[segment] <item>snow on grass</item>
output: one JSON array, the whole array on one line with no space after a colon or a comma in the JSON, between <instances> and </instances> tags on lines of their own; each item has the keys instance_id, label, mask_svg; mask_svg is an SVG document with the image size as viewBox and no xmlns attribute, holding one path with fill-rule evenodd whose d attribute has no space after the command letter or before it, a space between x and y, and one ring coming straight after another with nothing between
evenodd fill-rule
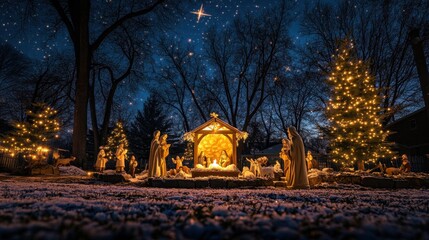
<instances>
[{"instance_id":1,"label":"snow on grass","mask_svg":"<svg viewBox=\"0 0 429 240\"><path fill-rule=\"evenodd\" d=\"M397 191L377 190L331 189L297 190L271 189L172 189L140 188L129 184L107 185L66 183L12 181L0 182L0 239L124 239L147 238L186 239L229 239L233 238L254 239L344 238L358 239L389 238L427 239L429 222L429 190L401 190Z\"/></svg>"},{"instance_id":2,"label":"snow on grass","mask_svg":"<svg viewBox=\"0 0 429 240\"><path fill-rule=\"evenodd\" d=\"M59 166L60 175L65 176L86 176L87 174L87 172L77 167L73 166Z\"/></svg>"}]
</instances>

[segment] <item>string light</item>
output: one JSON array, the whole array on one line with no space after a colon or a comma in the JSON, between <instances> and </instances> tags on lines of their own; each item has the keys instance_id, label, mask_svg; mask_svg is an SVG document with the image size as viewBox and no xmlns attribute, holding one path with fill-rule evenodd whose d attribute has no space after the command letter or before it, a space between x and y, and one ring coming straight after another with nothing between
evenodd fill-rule
<instances>
[{"instance_id":1,"label":"string light","mask_svg":"<svg viewBox=\"0 0 429 240\"><path fill-rule=\"evenodd\" d=\"M127 138L122 122L118 121L115 126L115 127L109 136L107 140L107 144L106 146L107 150L107 154L106 154L109 160L114 160L114 158L116 151L118 147L121 143L124 145L124 150L128 150L128 142Z\"/></svg>"},{"instance_id":2,"label":"string light","mask_svg":"<svg viewBox=\"0 0 429 240\"><path fill-rule=\"evenodd\" d=\"M56 136L58 136L57 133L60 129L60 123L56 117L57 111L42 103L33 103L30 107L34 110L26 110L26 122L19 122L15 124L16 131L4 140L2 142L2 150L9 153L12 157L19 153L21 153L24 158L35 159L49 151L49 148L46 146L48 141Z\"/></svg>"},{"instance_id":3,"label":"string light","mask_svg":"<svg viewBox=\"0 0 429 240\"><path fill-rule=\"evenodd\" d=\"M375 163L381 157L387 157L392 155L389 144L384 141L389 134L389 131L383 130L381 122L382 118L380 114L381 110L380 103L381 99L378 95L374 77L369 74L367 65L363 62L352 57L354 47L352 42L346 40L337 51L338 55L334 59L334 64L328 82L331 87L331 95L326 110L326 115L330 124L329 128L331 155L333 162L338 163L343 166L352 167L357 161L370 162Z\"/></svg>"}]
</instances>

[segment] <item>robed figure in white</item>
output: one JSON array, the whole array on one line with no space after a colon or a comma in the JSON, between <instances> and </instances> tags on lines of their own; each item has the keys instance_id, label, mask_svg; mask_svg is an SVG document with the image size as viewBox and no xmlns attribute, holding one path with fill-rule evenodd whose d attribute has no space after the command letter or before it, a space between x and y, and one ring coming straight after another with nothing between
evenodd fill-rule
<instances>
[{"instance_id":1,"label":"robed figure in white","mask_svg":"<svg viewBox=\"0 0 429 240\"><path fill-rule=\"evenodd\" d=\"M155 177L156 173L156 169L154 159L155 153L159 145L159 143L160 131L156 130L153 135L153 140L151 141L149 158L148 171L148 176L151 177Z\"/></svg>"},{"instance_id":2,"label":"robed figure in white","mask_svg":"<svg viewBox=\"0 0 429 240\"><path fill-rule=\"evenodd\" d=\"M166 158L169 154L169 149L171 145L167 143L167 139L168 135L167 134L163 134L159 140L159 144L155 151L154 156L154 163L155 177L165 177L167 174L166 162Z\"/></svg>"},{"instance_id":3,"label":"robed figure in white","mask_svg":"<svg viewBox=\"0 0 429 240\"><path fill-rule=\"evenodd\" d=\"M289 172L288 187L296 189L309 189L309 183L307 173L307 168L306 164L305 151L303 141L301 137L298 133L295 127L288 127L288 133L290 144L289 157L291 161L290 166Z\"/></svg>"}]
</instances>

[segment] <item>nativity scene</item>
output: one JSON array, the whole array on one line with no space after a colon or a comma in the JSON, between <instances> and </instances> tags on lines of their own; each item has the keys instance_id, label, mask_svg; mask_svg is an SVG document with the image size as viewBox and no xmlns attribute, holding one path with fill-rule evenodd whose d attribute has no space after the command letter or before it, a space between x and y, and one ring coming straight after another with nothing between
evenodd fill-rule
<instances>
[{"instance_id":1,"label":"nativity scene","mask_svg":"<svg viewBox=\"0 0 429 240\"><path fill-rule=\"evenodd\" d=\"M263 178L270 179L274 179L276 175L280 175L288 188L309 188L305 151L302 139L299 135L294 127L289 127L289 137L282 141L282 148L279 156L283 161L283 170L279 161L272 166L267 166L268 158L264 156L256 159L247 159L249 166L238 166L238 160L237 147L240 141L244 141L247 137L247 133L239 130L220 119L216 113L211 113L211 119L197 127L192 131L185 133L184 139L193 143L193 167L189 167L184 165L185 158L178 156L171 158L171 162L175 164L175 168L167 170L167 157L169 153L169 148L171 144L166 144L167 135L165 134L160 137L161 133L157 131L154 132L150 148L149 158L148 175L149 178L186 178L217 177L250 179ZM238 168L242 167L242 172Z\"/></svg>"}]
</instances>

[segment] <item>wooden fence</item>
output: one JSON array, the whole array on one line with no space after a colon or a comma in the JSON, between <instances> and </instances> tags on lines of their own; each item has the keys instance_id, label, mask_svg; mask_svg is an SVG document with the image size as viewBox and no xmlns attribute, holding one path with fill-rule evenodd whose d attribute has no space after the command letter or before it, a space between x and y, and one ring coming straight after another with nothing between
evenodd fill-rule
<instances>
[{"instance_id":1,"label":"wooden fence","mask_svg":"<svg viewBox=\"0 0 429 240\"><path fill-rule=\"evenodd\" d=\"M15 172L19 170L19 168L23 166L23 159L19 156L13 156L13 157L8 154L4 153L5 152L0 152L0 169L5 172Z\"/></svg>"}]
</instances>

